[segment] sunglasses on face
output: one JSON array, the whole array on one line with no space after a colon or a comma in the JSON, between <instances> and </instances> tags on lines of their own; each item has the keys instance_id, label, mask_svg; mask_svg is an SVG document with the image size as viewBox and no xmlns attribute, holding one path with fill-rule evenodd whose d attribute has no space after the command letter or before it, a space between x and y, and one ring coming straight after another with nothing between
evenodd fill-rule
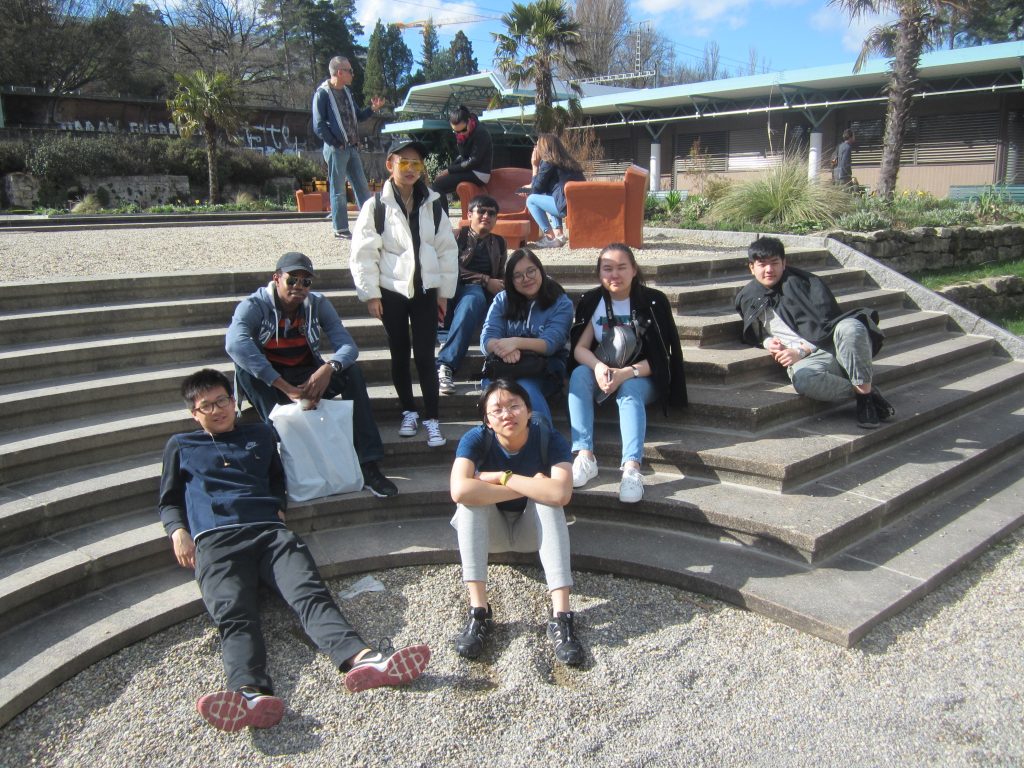
<instances>
[{"instance_id":1,"label":"sunglasses on face","mask_svg":"<svg viewBox=\"0 0 1024 768\"><path fill-rule=\"evenodd\" d=\"M452 128L453 132L457 135L461 135L468 134L469 130L468 125L467 127L460 129L454 127Z\"/></svg>"},{"instance_id":2,"label":"sunglasses on face","mask_svg":"<svg viewBox=\"0 0 1024 768\"><path fill-rule=\"evenodd\" d=\"M424 166L423 162L419 160L414 160L401 158L396 162L400 170L411 170L419 172L423 170Z\"/></svg>"},{"instance_id":3,"label":"sunglasses on face","mask_svg":"<svg viewBox=\"0 0 1024 768\"><path fill-rule=\"evenodd\" d=\"M313 283L313 279L308 277L303 278L290 276L285 279L286 286L293 287L298 284L305 288L311 287Z\"/></svg>"},{"instance_id":4,"label":"sunglasses on face","mask_svg":"<svg viewBox=\"0 0 1024 768\"><path fill-rule=\"evenodd\" d=\"M491 208L478 207L474 209L478 216L483 217L487 216L494 217L498 215L498 210Z\"/></svg>"}]
</instances>

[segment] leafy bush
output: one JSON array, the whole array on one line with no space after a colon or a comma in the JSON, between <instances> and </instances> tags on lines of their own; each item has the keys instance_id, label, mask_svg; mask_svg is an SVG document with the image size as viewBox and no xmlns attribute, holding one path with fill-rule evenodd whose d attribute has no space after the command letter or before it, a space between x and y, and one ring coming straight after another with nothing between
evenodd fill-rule
<instances>
[{"instance_id":1,"label":"leafy bush","mask_svg":"<svg viewBox=\"0 0 1024 768\"><path fill-rule=\"evenodd\" d=\"M853 207L853 196L842 188L808 179L806 163L798 157L787 157L778 165L749 180L735 183L725 190L712 206L711 212L714 219L730 228L744 230L766 226L787 231L795 225L806 232L808 226L820 227L829 225L840 215Z\"/></svg>"},{"instance_id":2,"label":"leafy bush","mask_svg":"<svg viewBox=\"0 0 1024 768\"><path fill-rule=\"evenodd\" d=\"M24 172L26 168L26 163L29 147L27 142L19 140L8 141L0 142L0 175L18 172Z\"/></svg>"},{"instance_id":3,"label":"leafy bush","mask_svg":"<svg viewBox=\"0 0 1024 768\"><path fill-rule=\"evenodd\" d=\"M316 163L298 154L286 154L278 153L270 156L270 163L275 176L289 176L293 178L300 184L310 182L321 173L320 168Z\"/></svg>"},{"instance_id":4,"label":"leafy bush","mask_svg":"<svg viewBox=\"0 0 1024 768\"><path fill-rule=\"evenodd\" d=\"M84 198L73 205L70 212L77 214L92 214L99 213L103 207L95 194L87 194Z\"/></svg>"}]
</instances>

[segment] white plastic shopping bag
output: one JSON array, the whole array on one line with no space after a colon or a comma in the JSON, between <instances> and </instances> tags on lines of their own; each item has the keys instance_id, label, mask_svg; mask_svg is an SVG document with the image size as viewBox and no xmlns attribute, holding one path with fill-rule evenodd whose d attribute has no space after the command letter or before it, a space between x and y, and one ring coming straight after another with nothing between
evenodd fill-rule
<instances>
[{"instance_id":1,"label":"white plastic shopping bag","mask_svg":"<svg viewBox=\"0 0 1024 768\"><path fill-rule=\"evenodd\" d=\"M287 491L290 499L297 502L330 495L353 492L363 488L363 479L361 468L352 443L352 401L323 399L314 410L302 410L299 403L275 406L270 415L281 441L281 453L287 481Z\"/></svg>"}]
</instances>

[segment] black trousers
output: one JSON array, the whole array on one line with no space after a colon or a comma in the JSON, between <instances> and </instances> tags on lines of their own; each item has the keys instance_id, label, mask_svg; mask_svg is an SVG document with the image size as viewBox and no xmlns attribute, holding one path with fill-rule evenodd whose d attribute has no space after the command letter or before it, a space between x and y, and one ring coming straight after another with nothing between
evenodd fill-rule
<instances>
[{"instance_id":1,"label":"black trousers","mask_svg":"<svg viewBox=\"0 0 1024 768\"><path fill-rule=\"evenodd\" d=\"M381 289L382 319L387 336L391 359L391 374L403 411L418 411L413 395L409 359L411 350L414 359L424 405L421 415L424 419L438 419L439 387L435 362L435 350L437 334L437 289L431 289L417 292L411 299L389 290Z\"/></svg>"},{"instance_id":2,"label":"black trousers","mask_svg":"<svg viewBox=\"0 0 1024 768\"><path fill-rule=\"evenodd\" d=\"M332 399L338 396L353 402L353 443L360 465L370 461L378 461L384 457L383 444L372 411L364 377L358 365L354 363L349 368L332 374L331 380L323 395L323 399ZM267 384L236 365L235 370L235 389L251 402L262 420L269 423L269 414L275 404L286 404L293 402L280 390ZM305 383L318 366L281 366L277 371L290 385L299 386Z\"/></svg>"},{"instance_id":3,"label":"black trousers","mask_svg":"<svg viewBox=\"0 0 1024 768\"><path fill-rule=\"evenodd\" d=\"M433 180L431 187L441 195L441 199L446 208L448 204L448 195L454 194L459 183L467 181L484 187L484 183L472 170L450 172ZM464 211L462 215L468 219L468 211Z\"/></svg>"},{"instance_id":4,"label":"black trousers","mask_svg":"<svg viewBox=\"0 0 1024 768\"><path fill-rule=\"evenodd\" d=\"M343 663L368 646L345 619L322 579L306 544L285 526L242 526L211 531L200 537L196 545L196 576L204 602L219 631L222 644L222 655L228 689L235 690L248 685L273 692L272 682L267 670L266 647L260 624L259 603L259 586L262 582L275 590L296 613L306 634L340 668Z\"/></svg>"}]
</instances>

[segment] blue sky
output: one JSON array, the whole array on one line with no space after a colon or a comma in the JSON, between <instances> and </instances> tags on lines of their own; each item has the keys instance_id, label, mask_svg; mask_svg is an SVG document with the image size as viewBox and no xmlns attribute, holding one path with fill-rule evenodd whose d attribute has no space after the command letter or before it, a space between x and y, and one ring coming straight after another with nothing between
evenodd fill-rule
<instances>
[{"instance_id":1,"label":"blue sky","mask_svg":"<svg viewBox=\"0 0 1024 768\"><path fill-rule=\"evenodd\" d=\"M879 20L861 20L853 27L847 18L821 0L631 0L631 16L634 21L646 20L672 40L678 60L696 63L701 59L705 43L712 39L720 46L720 64L732 72L740 68L746 69L751 46L757 50L759 62L763 62L773 71L851 62L855 60L866 31ZM437 31L443 47L460 28L471 39L481 69L492 69L493 45L491 33L503 29L498 19L511 8L511 1L480 0L479 4L444 2L437 0L357 0L357 16L369 33L379 18L385 22L409 22L432 17L438 25ZM418 57L422 39L419 29L405 31L405 41Z\"/></svg>"}]
</instances>

